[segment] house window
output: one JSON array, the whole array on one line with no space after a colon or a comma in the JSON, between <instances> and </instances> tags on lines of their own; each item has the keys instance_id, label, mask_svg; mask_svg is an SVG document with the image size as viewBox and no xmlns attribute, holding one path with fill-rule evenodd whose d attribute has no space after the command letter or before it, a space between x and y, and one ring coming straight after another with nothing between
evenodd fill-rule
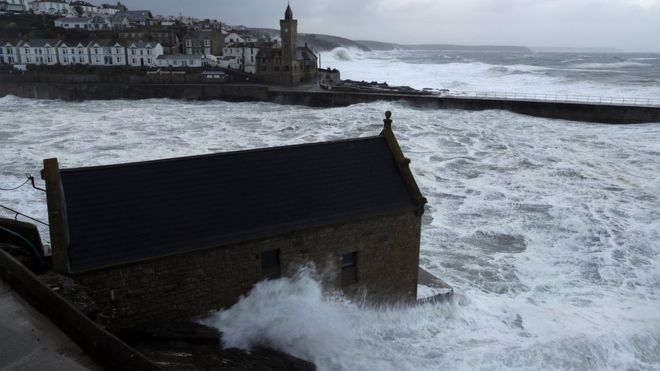
<instances>
[{"instance_id":1,"label":"house window","mask_svg":"<svg viewBox=\"0 0 660 371\"><path fill-rule=\"evenodd\" d=\"M280 252L279 248L274 250L266 251L261 253L262 276L267 279L275 279L279 278L281 274L280 269Z\"/></svg>"},{"instance_id":2,"label":"house window","mask_svg":"<svg viewBox=\"0 0 660 371\"><path fill-rule=\"evenodd\" d=\"M342 281L342 285L349 285L357 282L358 279L357 274L357 252L353 252L342 255L341 276Z\"/></svg>"}]
</instances>

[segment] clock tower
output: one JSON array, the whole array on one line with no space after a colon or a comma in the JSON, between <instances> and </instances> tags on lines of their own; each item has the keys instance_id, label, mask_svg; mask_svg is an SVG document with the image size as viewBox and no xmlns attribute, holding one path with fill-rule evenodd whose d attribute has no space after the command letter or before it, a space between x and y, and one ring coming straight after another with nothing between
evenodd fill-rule
<instances>
[{"instance_id":1,"label":"clock tower","mask_svg":"<svg viewBox=\"0 0 660 371\"><path fill-rule=\"evenodd\" d=\"M297 20L293 19L293 13L289 4L286 10L284 19L280 20L280 24L282 48L282 63L285 71L293 72L298 70L297 61Z\"/></svg>"}]
</instances>

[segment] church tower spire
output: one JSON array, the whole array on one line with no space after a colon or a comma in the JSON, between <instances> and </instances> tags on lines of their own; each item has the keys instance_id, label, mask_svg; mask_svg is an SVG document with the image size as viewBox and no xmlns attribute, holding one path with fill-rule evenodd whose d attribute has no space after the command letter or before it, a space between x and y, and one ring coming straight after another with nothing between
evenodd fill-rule
<instances>
[{"instance_id":1,"label":"church tower spire","mask_svg":"<svg viewBox=\"0 0 660 371\"><path fill-rule=\"evenodd\" d=\"M289 3L285 12L285 20L293 20L293 13L291 9L290 5Z\"/></svg>"}]
</instances>

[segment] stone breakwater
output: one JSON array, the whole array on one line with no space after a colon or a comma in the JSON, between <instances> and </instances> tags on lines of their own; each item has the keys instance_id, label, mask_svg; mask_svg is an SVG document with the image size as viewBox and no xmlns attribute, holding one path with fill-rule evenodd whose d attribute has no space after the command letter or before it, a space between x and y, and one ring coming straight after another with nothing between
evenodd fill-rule
<instances>
[{"instance_id":1,"label":"stone breakwater","mask_svg":"<svg viewBox=\"0 0 660 371\"><path fill-rule=\"evenodd\" d=\"M284 88L253 84L224 84L156 81L144 76L132 76L119 78L95 75L91 76L62 75L1 74L0 79L0 96L12 95L25 98L44 99L56 99L70 101L95 100L167 98L189 100L263 101L283 104L301 105L326 108L348 106L354 104L381 101L404 101L413 106L434 109L493 110L504 110L532 116L577 121L616 124L630 124L660 122L660 107L648 106L519 100L512 99L459 97L397 93L385 93L322 91L312 88L302 89Z\"/></svg>"}]
</instances>

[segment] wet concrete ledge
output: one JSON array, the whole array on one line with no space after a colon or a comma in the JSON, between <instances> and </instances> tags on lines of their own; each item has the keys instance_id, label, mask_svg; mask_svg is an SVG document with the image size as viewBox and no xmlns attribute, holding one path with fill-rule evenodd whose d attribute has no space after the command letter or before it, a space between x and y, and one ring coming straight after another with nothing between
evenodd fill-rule
<instances>
[{"instance_id":1,"label":"wet concrete ledge","mask_svg":"<svg viewBox=\"0 0 660 371\"><path fill-rule=\"evenodd\" d=\"M239 102L256 101L324 108L343 107L360 103L369 103L378 101L405 102L416 107L433 109L490 110L503 110L538 117L597 123L618 124L660 123L660 107L648 106L584 103L505 99L497 98L476 98L430 95L328 91L322 91L312 88L293 89L254 84L179 84L114 82L63 82L59 80L45 82L22 80L10 75L2 75L0 79L0 96L12 95L25 98L66 100L67 101L164 98L190 100L219 100Z\"/></svg>"},{"instance_id":2,"label":"wet concrete ledge","mask_svg":"<svg viewBox=\"0 0 660 371\"><path fill-rule=\"evenodd\" d=\"M66 334L100 366L108 370L145 371L167 370L182 371L202 369L207 370L261 370L314 371L317 367L312 363L276 350L261 347L249 352L238 349L224 349L220 347L221 335L217 330L200 325L184 322L152 324L136 328L134 333L123 340L106 330L88 317L70 302L55 292L37 276L4 249L12 249L11 245L0 243L0 279L10 285L14 291L20 295ZM77 369L72 367L59 367L54 362L49 369ZM65 362L55 356L55 360L61 363Z\"/></svg>"},{"instance_id":3,"label":"wet concrete ledge","mask_svg":"<svg viewBox=\"0 0 660 371\"><path fill-rule=\"evenodd\" d=\"M6 282L19 294L55 324L84 350L95 361L105 369L114 370L156 371L162 369L118 338L102 328L82 313L70 303L54 292L42 282L27 268L2 249L2 244L0 244L0 278Z\"/></svg>"}]
</instances>

